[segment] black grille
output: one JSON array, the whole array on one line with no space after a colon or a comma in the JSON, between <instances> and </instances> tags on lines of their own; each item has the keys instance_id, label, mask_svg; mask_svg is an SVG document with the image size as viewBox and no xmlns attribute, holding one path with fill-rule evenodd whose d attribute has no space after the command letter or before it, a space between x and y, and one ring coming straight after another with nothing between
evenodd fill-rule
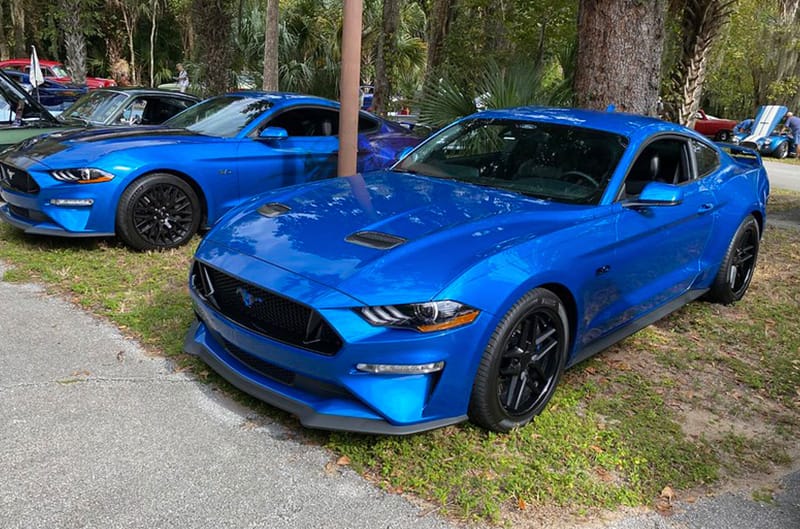
<instances>
[{"instance_id":1,"label":"black grille","mask_svg":"<svg viewBox=\"0 0 800 529\"><path fill-rule=\"evenodd\" d=\"M49 221L50 219L45 215L37 211L19 207L13 205L9 205L9 209L13 214L18 216L24 218L35 221Z\"/></svg>"},{"instance_id":2,"label":"black grille","mask_svg":"<svg viewBox=\"0 0 800 529\"><path fill-rule=\"evenodd\" d=\"M225 349L235 358L255 371L267 377L287 385L292 385L295 380L295 373L275 365L248 353L230 342L224 341Z\"/></svg>"},{"instance_id":3,"label":"black grille","mask_svg":"<svg viewBox=\"0 0 800 529\"><path fill-rule=\"evenodd\" d=\"M260 334L285 343L326 355L333 355L342 347L341 339L324 319L313 309L277 294L237 279L211 267L195 262L192 273L192 287L210 304L222 314L240 325Z\"/></svg>"},{"instance_id":4,"label":"black grille","mask_svg":"<svg viewBox=\"0 0 800 529\"><path fill-rule=\"evenodd\" d=\"M7 164L0 164L0 187L7 189L29 194L35 194L39 192L40 188L33 178L26 172L16 168Z\"/></svg>"}]
</instances>

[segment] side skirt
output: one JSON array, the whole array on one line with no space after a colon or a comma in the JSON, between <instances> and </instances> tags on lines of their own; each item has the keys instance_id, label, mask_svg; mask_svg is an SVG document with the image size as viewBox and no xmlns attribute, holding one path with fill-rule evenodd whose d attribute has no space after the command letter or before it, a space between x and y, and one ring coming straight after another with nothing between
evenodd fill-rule
<instances>
[{"instance_id":1,"label":"side skirt","mask_svg":"<svg viewBox=\"0 0 800 529\"><path fill-rule=\"evenodd\" d=\"M581 350L577 352L567 364L567 368L575 365L633 334L659 320L683 306L700 297L708 291L707 289L689 290L680 296L612 333L596 341L589 344Z\"/></svg>"}]
</instances>

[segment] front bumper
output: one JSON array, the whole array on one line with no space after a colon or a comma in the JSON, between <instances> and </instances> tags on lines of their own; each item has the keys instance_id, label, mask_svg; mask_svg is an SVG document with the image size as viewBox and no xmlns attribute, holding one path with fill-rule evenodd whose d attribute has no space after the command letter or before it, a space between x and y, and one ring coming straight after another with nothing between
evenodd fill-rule
<instances>
[{"instance_id":1,"label":"front bumper","mask_svg":"<svg viewBox=\"0 0 800 529\"><path fill-rule=\"evenodd\" d=\"M114 236L115 232L116 203L114 199L114 181L95 184L68 184L57 182L51 177L31 174L41 188L35 193L26 193L6 188L0 189L0 198L7 203L0 206L0 219L30 234L35 234L74 237ZM92 200L92 205L55 205L53 200Z\"/></svg>"},{"instance_id":2,"label":"front bumper","mask_svg":"<svg viewBox=\"0 0 800 529\"><path fill-rule=\"evenodd\" d=\"M191 293L197 318L186 336L184 351L199 357L236 387L262 400L297 416L303 425L312 428L384 434L408 434L440 427L465 420L475 372L493 324L492 316L483 312L472 324L452 330L427 334L371 326L351 309L360 303L339 292L258 260L225 250L206 241L197 253L210 258L202 261L246 282L267 289L314 308L335 330L342 339L342 346L335 354L325 355L270 338L242 326L219 313L192 288ZM359 363L417 365L444 361L444 369L434 373L402 375L369 373L355 369Z\"/></svg>"}]
</instances>

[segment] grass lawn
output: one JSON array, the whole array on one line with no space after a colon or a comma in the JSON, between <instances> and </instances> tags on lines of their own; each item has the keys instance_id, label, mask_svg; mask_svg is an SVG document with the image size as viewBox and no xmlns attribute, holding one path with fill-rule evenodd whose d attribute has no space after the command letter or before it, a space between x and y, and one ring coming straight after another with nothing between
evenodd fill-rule
<instances>
[{"instance_id":1,"label":"grass lawn","mask_svg":"<svg viewBox=\"0 0 800 529\"><path fill-rule=\"evenodd\" d=\"M800 301L800 229L768 227L763 241L757 272L745 300L728 308L697 301L567 372L549 407L532 425L507 435L497 435L463 424L405 438L304 431L291 417L258 403L230 387L181 350L183 336L193 316L186 287L189 261L195 245L163 253L133 253L112 240L70 240L24 236L4 223L0 227L0 259L10 265L5 281L37 282L99 316L109 319L155 354L173 358L179 368L193 371L200 380L218 384L237 399L244 400L265 415L282 421L306 440L327 446L335 452L332 461L346 462L367 478L392 491L413 494L441 513L459 518L511 524L529 517L540 519L547 512L580 517L620 505L665 507L659 497L666 487L684 499L734 483L758 488L752 494L763 502L771 497L770 473L800 463L800 327L797 314ZM779 215L800 211L800 194L774 192L769 214Z\"/></svg>"}]
</instances>

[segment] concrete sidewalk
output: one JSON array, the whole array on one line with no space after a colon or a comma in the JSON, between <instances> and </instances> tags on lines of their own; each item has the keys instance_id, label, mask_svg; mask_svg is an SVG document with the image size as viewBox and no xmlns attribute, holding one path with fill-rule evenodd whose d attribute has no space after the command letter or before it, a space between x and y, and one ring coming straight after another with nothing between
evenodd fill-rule
<instances>
[{"instance_id":1,"label":"concrete sidewalk","mask_svg":"<svg viewBox=\"0 0 800 529\"><path fill-rule=\"evenodd\" d=\"M384 493L345 467L330 468L335 456L325 450L296 441L292 431L232 402L187 375L174 373L166 360L146 356L136 344L123 338L115 328L32 286L0 282L0 527L5 529L116 528L265 528L447 528L455 525L422 511L400 497ZM666 518L653 514L622 518L605 526L622 529L800 529L800 473L788 477L785 489L775 505L766 506L750 501L746 495L726 495L677 508L674 516Z\"/></svg>"}]
</instances>

